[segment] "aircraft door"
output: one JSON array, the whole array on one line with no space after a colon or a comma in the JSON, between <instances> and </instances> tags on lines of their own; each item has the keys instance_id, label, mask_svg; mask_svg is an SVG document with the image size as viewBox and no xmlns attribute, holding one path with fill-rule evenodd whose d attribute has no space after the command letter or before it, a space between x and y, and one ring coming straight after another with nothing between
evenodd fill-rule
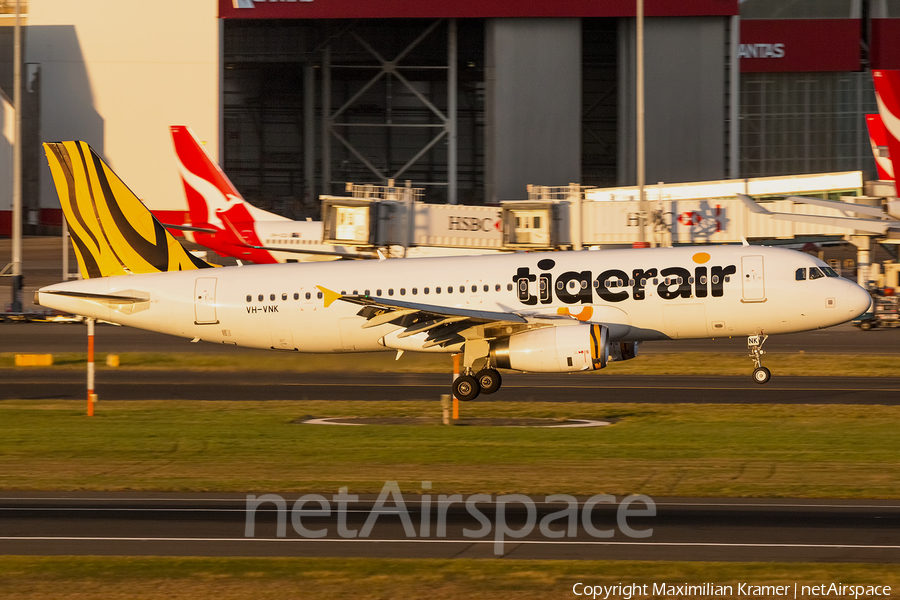
<instances>
[{"instance_id":1,"label":"aircraft door","mask_svg":"<svg viewBox=\"0 0 900 600\"><path fill-rule=\"evenodd\" d=\"M742 259L742 280L743 302L762 302L766 300L764 278L764 267L763 256L744 256Z\"/></svg>"},{"instance_id":2,"label":"aircraft door","mask_svg":"<svg viewBox=\"0 0 900 600\"><path fill-rule=\"evenodd\" d=\"M195 280L194 300L195 310L195 324L214 324L218 323L216 311L216 291L217 279L213 277L200 277Z\"/></svg>"}]
</instances>

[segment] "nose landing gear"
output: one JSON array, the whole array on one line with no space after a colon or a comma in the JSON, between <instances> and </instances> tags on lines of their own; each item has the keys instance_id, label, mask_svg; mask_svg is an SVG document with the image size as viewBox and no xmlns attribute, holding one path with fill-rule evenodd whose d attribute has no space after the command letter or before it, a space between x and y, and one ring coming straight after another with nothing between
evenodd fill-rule
<instances>
[{"instance_id":1,"label":"nose landing gear","mask_svg":"<svg viewBox=\"0 0 900 600\"><path fill-rule=\"evenodd\" d=\"M748 336L748 348L750 352L750 357L753 359L755 366L752 376L755 382L759 384L765 384L771 379L771 372L766 368L761 365L761 356L766 352L761 348L769 336L760 331L759 335Z\"/></svg>"}]
</instances>

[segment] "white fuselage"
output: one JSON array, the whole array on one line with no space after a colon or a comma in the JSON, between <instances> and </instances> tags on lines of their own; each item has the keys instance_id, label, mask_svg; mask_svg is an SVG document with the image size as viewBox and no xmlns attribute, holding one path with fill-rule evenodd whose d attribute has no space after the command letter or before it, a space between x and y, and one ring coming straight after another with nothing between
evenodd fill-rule
<instances>
[{"instance_id":1,"label":"white fuselage","mask_svg":"<svg viewBox=\"0 0 900 600\"><path fill-rule=\"evenodd\" d=\"M836 277L796 280L797 270L826 266L809 255L783 249L752 246L713 247L538 253L484 256L248 266L102 278L56 284L39 290L38 302L43 306L134 327L217 343L308 352L356 352L389 349L421 350L422 340L414 336L397 339L398 326L390 324L364 329L365 319L357 315L361 306L338 300L327 307L318 287L346 294L361 294L426 305L518 314L540 323L540 315L557 317L542 324L565 325L582 321L608 325L610 341L721 337L787 333L827 327L853 319L869 307L868 293L851 281ZM52 292L149 296L149 302L119 305ZM607 286L609 280L625 284ZM577 318L558 318L563 313Z\"/></svg>"}]
</instances>

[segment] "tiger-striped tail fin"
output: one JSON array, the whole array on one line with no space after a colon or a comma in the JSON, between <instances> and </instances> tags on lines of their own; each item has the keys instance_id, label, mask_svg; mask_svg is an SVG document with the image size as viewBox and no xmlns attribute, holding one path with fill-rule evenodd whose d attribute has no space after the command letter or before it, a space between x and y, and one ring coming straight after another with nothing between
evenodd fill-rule
<instances>
[{"instance_id":1,"label":"tiger-striped tail fin","mask_svg":"<svg viewBox=\"0 0 900 600\"><path fill-rule=\"evenodd\" d=\"M212 266L190 254L153 216L137 197L86 142L68 141L43 144L53 178L75 250L82 276L86 278L207 268Z\"/></svg>"}]
</instances>

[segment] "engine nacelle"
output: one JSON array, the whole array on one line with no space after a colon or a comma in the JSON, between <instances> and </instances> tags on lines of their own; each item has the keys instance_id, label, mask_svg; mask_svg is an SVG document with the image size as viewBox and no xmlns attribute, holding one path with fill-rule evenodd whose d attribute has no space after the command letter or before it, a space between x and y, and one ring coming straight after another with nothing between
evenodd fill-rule
<instances>
[{"instance_id":1,"label":"engine nacelle","mask_svg":"<svg viewBox=\"0 0 900 600\"><path fill-rule=\"evenodd\" d=\"M609 344L608 359L610 361L621 361L633 359L637 356L638 352L639 342L614 342Z\"/></svg>"},{"instance_id":2,"label":"engine nacelle","mask_svg":"<svg viewBox=\"0 0 900 600\"><path fill-rule=\"evenodd\" d=\"M589 323L536 329L513 335L508 338L492 341L490 351L492 363L495 367L534 372L572 372L601 369L606 366L608 358L608 327Z\"/></svg>"}]
</instances>

